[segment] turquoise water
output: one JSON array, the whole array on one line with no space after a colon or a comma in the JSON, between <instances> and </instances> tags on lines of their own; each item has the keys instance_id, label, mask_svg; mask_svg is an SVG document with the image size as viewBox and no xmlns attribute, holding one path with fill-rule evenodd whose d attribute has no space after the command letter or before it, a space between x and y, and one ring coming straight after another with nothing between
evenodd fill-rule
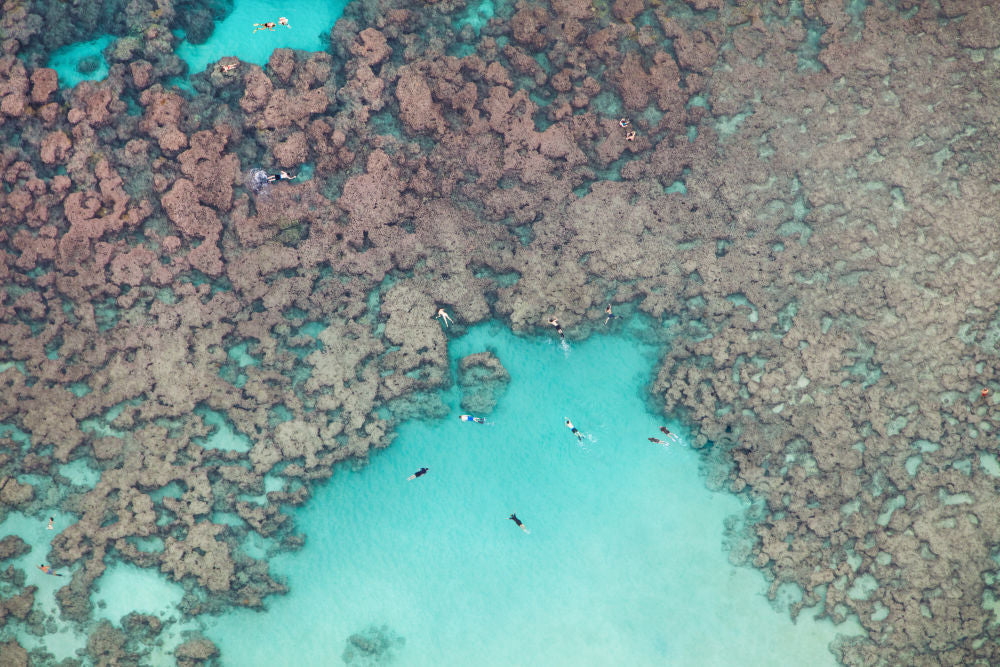
<instances>
[{"instance_id":1,"label":"turquoise water","mask_svg":"<svg viewBox=\"0 0 1000 667\"><path fill-rule=\"evenodd\" d=\"M452 413L448 420L406 423L392 446L373 455L369 465L357 471L343 465L294 517L307 539L303 550L271 559L272 571L286 578L292 592L269 601L267 614L242 609L208 621L207 633L231 665L338 664L348 636L383 624L406 641L395 650L398 665L732 665L795 665L836 664L826 647L838 632L854 635L861 630L853 621L837 627L802 614L794 625L785 611L767 601L765 579L753 569L732 567L722 546L724 519L745 509L744 499L706 490L697 453L680 443L667 448L647 442L662 423L645 409L645 388L656 360L656 350L625 336L600 336L565 349L550 339L522 339L497 326L480 326L451 344L452 360L490 348L502 361L513 379L486 426L458 422L460 392L454 388L445 396ZM580 444L562 423L568 416L587 437ZM532 533L521 533L507 517L515 511ZM411 482L405 478L423 465L430 473Z\"/></svg>"},{"instance_id":2,"label":"turquoise water","mask_svg":"<svg viewBox=\"0 0 1000 667\"><path fill-rule=\"evenodd\" d=\"M82 81L87 80L100 81L107 77L109 71L109 67L101 52L115 39L110 35L105 35L91 41L72 44L57 50L52 53L47 65L57 71L60 87L71 88ZM80 61L86 58L97 58L98 66L94 71L87 73L80 72L77 68Z\"/></svg>"},{"instance_id":3,"label":"turquoise water","mask_svg":"<svg viewBox=\"0 0 1000 667\"><path fill-rule=\"evenodd\" d=\"M76 522L76 517L66 512L55 510L44 517L31 517L19 512L11 512L0 524L0 538L9 535L17 535L32 549L26 554L3 563L4 570L9 565L25 571L25 586L36 586L33 610L58 619L60 611L55 595L57 590L66 584L77 567L56 569L63 577L50 576L37 569L39 564L49 562L50 542L64 527ZM25 632L17 632L17 639L25 649L43 648L54 655L57 660L76 657L75 651L85 645L86 637L70 624L58 624L41 637ZM47 530L48 516L55 518L53 531Z\"/></svg>"},{"instance_id":4,"label":"turquoise water","mask_svg":"<svg viewBox=\"0 0 1000 667\"><path fill-rule=\"evenodd\" d=\"M326 51L329 45L329 32L347 4L346 0L318 0L284 3L273 0L237 0L232 11L223 21L217 22L214 32L204 44L195 45L184 40L176 50L176 54L188 63L191 74L197 73L224 57L236 57L245 62L265 66L275 48L288 48L309 51ZM273 31L254 32L254 23L277 22L280 16L288 19L288 27L277 25Z\"/></svg>"}]
</instances>

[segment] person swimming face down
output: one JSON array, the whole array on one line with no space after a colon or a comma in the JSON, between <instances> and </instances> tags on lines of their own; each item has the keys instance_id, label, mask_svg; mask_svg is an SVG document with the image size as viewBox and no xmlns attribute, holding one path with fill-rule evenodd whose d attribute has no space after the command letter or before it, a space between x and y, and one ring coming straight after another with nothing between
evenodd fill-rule
<instances>
[{"instance_id":1,"label":"person swimming face down","mask_svg":"<svg viewBox=\"0 0 1000 667\"><path fill-rule=\"evenodd\" d=\"M512 513L508 518L513 521L520 528L526 533L530 532L523 523L517 516L516 513Z\"/></svg>"},{"instance_id":2,"label":"person swimming face down","mask_svg":"<svg viewBox=\"0 0 1000 667\"><path fill-rule=\"evenodd\" d=\"M563 330L557 318L553 317L549 319L549 324L555 327L558 333L563 340L565 338Z\"/></svg>"}]
</instances>

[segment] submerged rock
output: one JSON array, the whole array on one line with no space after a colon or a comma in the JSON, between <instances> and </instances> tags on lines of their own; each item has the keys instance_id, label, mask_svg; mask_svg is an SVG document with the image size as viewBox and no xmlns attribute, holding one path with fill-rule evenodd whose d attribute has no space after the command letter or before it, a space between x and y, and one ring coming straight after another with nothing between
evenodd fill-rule
<instances>
[{"instance_id":1,"label":"submerged rock","mask_svg":"<svg viewBox=\"0 0 1000 667\"><path fill-rule=\"evenodd\" d=\"M178 646L175 652L175 656L177 659L177 664L184 667L196 665L219 655L219 650L211 640L203 637L197 637L189 640Z\"/></svg>"},{"instance_id":2,"label":"submerged rock","mask_svg":"<svg viewBox=\"0 0 1000 667\"><path fill-rule=\"evenodd\" d=\"M82 58L77 62L76 69L80 74L90 74L96 71L100 65L100 59L96 56L89 56Z\"/></svg>"},{"instance_id":3,"label":"submerged rock","mask_svg":"<svg viewBox=\"0 0 1000 667\"><path fill-rule=\"evenodd\" d=\"M0 643L0 663L6 667L27 667L28 663L28 652L14 639L4 643Z\"/></svg>"},{"instance_id":4,"label":"submerged rock","mask_svg":"<svg viewBox=\"0 0 1000 667\"><path fill-rule=\"evenodd\" d=\"M0 540L0 561L17 557L26 553L31 549L21 538L15 535L9 535Z\"/></svg>"},{"instance_id":5,"label":"submerged rock","mask_svg":"<svg viewBox=\"0 0 1000 667\"><path fill-rule=\"evenodd\" d=\"M389 664L395 657L395 651L405 645L405 638L398 636L386 625L379 627L374 625L363 631L353 634L347 639L346 646L342 658L345 663L351 665L367 666L384 665Z\"/></svg>"},{"instance_id":6,"label":"submerged rock","mask_svg":"<svg viewBox=\"0 0 1000 667\"><path fill-rule=\"evenodd\" d=\"M462 388L462 409L474 413L490 413L505 392L510 380L510 375L496 356L489 351L466 356L459 361L459 383Z\"/></svg>"}]
</instances>

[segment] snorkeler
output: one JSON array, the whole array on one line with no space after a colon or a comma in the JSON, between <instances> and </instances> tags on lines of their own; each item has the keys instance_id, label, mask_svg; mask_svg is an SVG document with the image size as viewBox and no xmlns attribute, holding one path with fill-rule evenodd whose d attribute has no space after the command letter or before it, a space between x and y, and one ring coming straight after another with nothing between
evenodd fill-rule
<instances>
[{"instance_id":1,"label":"snorkeler","mask_svg":"<svg viewBox=\"0 0 1000 667\"><path fill-rule=\"evenodd\" d=\"M449 322L453 323L453 319L448 315L444 308L440 308L437 312L435 317L442 319L443 323L447 328L449 326Z\"/></svg>"},{"instance_id":2,"label":"snorkeler","mask_svg":"<svg viewBox=\"0 0 1000 667\"><path fill-rule=\"evenodd\" d=\"M678 436L665 427L660 426L660 431L664 433L667 436L676 440L678 439Z\"/></svg>"},{"instance_id":3,"label":"snorkeler","mask_svg":"<svg viewBox=\"0 0 1000 667\"><path fill-rule=\"evenodd\" d=\"M610 320L619 317L613 313L611 304L608 304L605 310L606 316L607 316L604 325L607 325Z\"/></svg>"},{"instance_id":4,"label":"snorkeler","mask_svg":"<svg viewBox=\"0 0 1000 667\"><path fill-rule=\"evenodd\" d=\"M659 439L657 438L651 437L647 439L653 443L668 446L672 444L665 441Z\"/></svg>"},{"instance_id":5,"label":"snorkeler","mask_svg":"<svg viewBox=\"0 0 1000 667\"><path fill-rule=\"evenodd\" d=\"M578 441L582 442L582 435L569 419L565 419L565 424L578 439Z\"/></svg>"},{"instance_id":6,"label":"snorkeler","mask_svg":"<svg viewBox=\"0 0 1000 667\"><path fill-rule=\"evenodd\" d=\"M275 174L269 175L267 177L268 182L273 182L277 180L294 180L298 176L293 176L282 170L279 174Z\"/></svg>"},{"instance_id":7,"label":"snorkeler","mask_svg":"<svg viewBox=\"0 0 1000 667\"><path fill-rule=\"evenodd\" d=\"M563 340L565 338L564 333L558 320L556 317L551 317L549 320L549 324L555 327L558 333Z\"/></svg>"},{"instance_id":8,"label":"snorkeler","mask_svg":"<svg viewBox=\"0 0 1000 667\"><path fill-rule=\"evenodd\" d=\"M485 419L481 417L474 417L470 415L460 415L460 420L464 422L473 422L479 424L485 424Z\"/></svg>"},{"instance_id":9,"label":"snorkeler","mask_svg":"<svg viewBox=\"0 0 1000 667\"><path fill-rule=\"evenodd\" d=\"M509 517L509 521L510 520L514 521L516 525L520 528L526 533L530 533L530 532L523 523L516 515L516 513L512 513Z\"/></svg>"},{"instance_id":10,"label":"snorkeler","mask_svg":"<svg viewBox=\"0 0 1000 667\"><path fill-rule=\"evenodd\" d=\"M427 467L423 467L406 479L409 481L422 476L427 473L429 469Z\"/></svg>"},{"instance_id":11,"label":"snorkeler","mask_svg":"<svg viewBox=\"0 0 1000 667\"><path fill-rule=\"evenodd\" d=\"M254 34L258 31L268 30L273 31L276 25L274 22L267 22L263 23L254 23L255 29L252 34Z\"/></svg>"},{"instance_id":12,"label":"snorkeler","mask_svg":"<svg viewBox=\"0 0 1000 667\"><path fill-rule=\"evenodd\" d=\"M56 573L48 566L41 563L38 567L43 573L54 576L62 576L64 575Z\"/></svg>"}]
</instances>

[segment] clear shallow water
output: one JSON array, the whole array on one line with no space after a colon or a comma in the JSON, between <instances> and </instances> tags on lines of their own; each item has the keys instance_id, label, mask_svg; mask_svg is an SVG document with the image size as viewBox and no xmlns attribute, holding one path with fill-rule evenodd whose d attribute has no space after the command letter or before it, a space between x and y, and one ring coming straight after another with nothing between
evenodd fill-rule
<instances>
[{"instance_id":1,"label":"clear shallow water","mask_svg":"<svg viewBox=\"0 0 1000 667\"><path fill-rule=\"evenodd\" d=\"M33 609L58 618L60 612L55 592L67 583L76 568L58 568L54 570L64 576L58 577L46 574L38 569L39 564L48 564L51 541L59 531L76 521L76 516L57 510L48 515L55 519L53 530L47 530L48 517L31 517L19 512L11 512L0 525L0 536L17 535L32 549L26 554L3 563L4 568L10 565L25 572L25 586L36 586ZM43 638L22 631L15 636L25 649L43 648L54 655L57 660L76 656L75 651L86 644L86 635L77 632L70 624L59 624L55 632L47 632Z\"/></svg>"},{"instance_id":2,"label":"clear shallow water","mask_svg":"<svg viewBox=\"0 0 1000 667\"><path fill-rule=\"evenodd\" d=\"M52 53L47 65L57 71L60 86L64 88L71 88L82 81L87 80L100 81L107 77L109 70L109 66L102 53L105 48L110 45L114 38L110 35L104 35L96 39L86 42L78 42L59 49ZM86 58L96 58L98 66L93 72L83 73L76 69L80 61Z\"/></svg>"},{"instance_id":3,"label":"clear shallow water","mask_svg":"<svg viewBox=\"0 0 1000 667\"><path fill-rule=\"evenodd\" d=\"M329 44L329 32L347 4L347 0L314 0L290 2L278 2L274 0L237 0L231 13L222 22L217 22L212 36L203 44L195 45L185 41L178 46L175 53L188 63L191 75L202 71L211 64L225 57L236 57L245 62L265 66L275 48L288 48L309 51L326 51ZM272 31L254 32L254 23L277 22L280 17L287 17L289 27L279 25Z\"/></svg>"},{"instance_id":4,"label":"clear shallow water","mask_svg":"<svg viewBox=\"0 0 1000 667\"><path fill-rule=\"evenodd\" d=\"M813 621L806 612L795 625L765 599L766 583L757 571L731 566L722 548L723 520L743 508L740 498L708 492L699 473L697 454L682 444L664 448L647 442L662 423L646 411L643 392L655 362L655 351L624 336L600 336L565 351L550 340L517 338L499 327L482 326L451 344L452 359L491 348L513 377L488 426L460 423L457 389L446 395L453 414L445 421L406 423L392 447L373 455L371 464L358 472L342 466L295 518L308 539L302 551L273 558L272 569L289 580L290 595L270 600L268 614L240 610L208 621L207 632L231 665L339 664L348 635L383 624L405 639L395 665L593 665L733 664L760 665L836 664L826 647L838 632L856 634L857 625ZM567 416L588 436L582 447L562 423ZM532 532L526 536L506 518L514 510ZM405 478L423 465L431 471L412 482Z\"/></svg>"},{"instance_id":5,"label":"clear shallow water","mask_svg":"<svg viewBox=\"0 0 1000 667\"><path fill-rule=\"evenodd\" d=\"M201 72L221 58L236 57L243 61L265 66L275 48L288 48L309 51L326 51L329 45L329 32L347 4L347 0L312 0L284 3L273 0L235 0L233 10L223 21L217 21L214 32L206 42L196 45L183 40L174 52L188 63L190 74ZM101 81L108 76L109 67L101 52L116 38L112 35L103 35L93 40L71 44L54 52L46 65L57 71L61 88L70 88L85 80ZM276 22L283 16L289 20L289 27L277 25L273 31L254 31L254 23ZM95 56L99 64L96 70L87 74L77 71L79 60ZM176 79L172 82L190 90L190 84L184 79Z\"/></svg>"}]
</instances>

